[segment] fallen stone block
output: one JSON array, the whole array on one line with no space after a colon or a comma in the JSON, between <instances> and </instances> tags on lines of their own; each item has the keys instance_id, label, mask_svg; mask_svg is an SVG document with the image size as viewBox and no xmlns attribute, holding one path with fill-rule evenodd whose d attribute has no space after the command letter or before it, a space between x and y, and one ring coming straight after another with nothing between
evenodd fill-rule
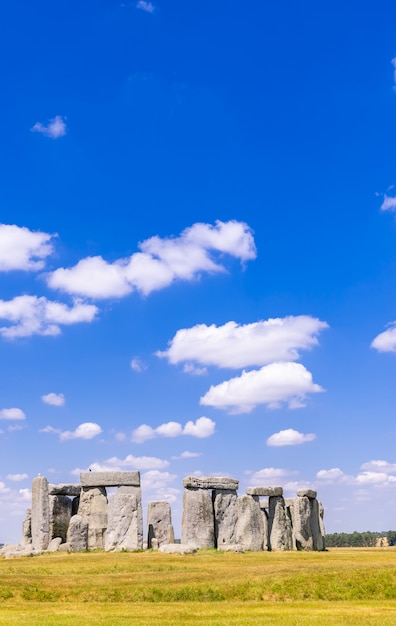
<instances>
[{"instance_id":1,"label":"fallen stone block","mask_svg":"<svg viewBox=\"0 0 396 626\"><path fill-rule=\"evenodd\" d=\"M159 552L170 554L193 554L197 552L196 546L187 545L182 543L180 544L164 544L159 547Z\"/></svg>"}]
</instances>

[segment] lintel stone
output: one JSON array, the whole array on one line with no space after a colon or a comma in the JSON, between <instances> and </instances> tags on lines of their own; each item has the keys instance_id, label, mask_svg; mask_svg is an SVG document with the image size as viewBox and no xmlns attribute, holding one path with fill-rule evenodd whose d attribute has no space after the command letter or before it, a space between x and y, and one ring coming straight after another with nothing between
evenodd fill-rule
<instances>
[{"instance_id":1,"label":"lintel stone","mask_svg":"<svg viewBox=\"0 0 396 626\"><path fill-rule=\"evenodd\" d=\"M50 483L48 486L49 495L61 495L73 497L80 495L81 490L81 486L77 484L61 484L55 485Z\"/></svg>"},{"instance_id":2,"label":"lintel stone","mask_svg":"<svg viewBox=\"0 0 396 626\"><path fill-rule=\"evenodd\" d=\"M113 472L80 472L80 482L82 487L108 487L131 486L140 486L140 471L117 471Z\"/></svg>"},{"instance_id":3,"label":"lintel stone","mask_svg":"<svg viewBox=\"0 0 396 626\"><path fill-rule=\"evenodd\" d=\"M188 476L183 479L183 486L188 489L189 488L210 489L223 490L237 490L239 485L239 481L238 480L226 477L194 476Z\"/></svg>"},{"instance_id":4,"label":"lintel stone","mask_svg":"<svg viewBox=\"0 0 396 626\"><path fill-rule=\"evenodd\" d=\"M246 490L246 494L252 496L279 497L283 496L283 487L270 487L248 487Z\"/></svg>"},{"instance_id":5,"label":"lintel stone","mask_svg":"<svg viewBox=\"0 0 396 626\"><path fill-rule=\"evenodd\" d=\"M309 498L315 499L317 496L317 491L312 489L302 489L297 492L297 496L299 497L303 497L305 496Z\"/></svg>"}]
</instances>

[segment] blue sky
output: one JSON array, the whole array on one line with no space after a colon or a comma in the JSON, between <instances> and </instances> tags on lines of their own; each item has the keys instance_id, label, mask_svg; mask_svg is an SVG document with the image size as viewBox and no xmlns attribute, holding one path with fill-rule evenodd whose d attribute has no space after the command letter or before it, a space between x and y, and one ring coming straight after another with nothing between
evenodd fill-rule
<instances>
[{"instance_id":1,"label":"blue sky","mask_svg":"<svg viewBox=\"0 0 396 626\"><path fill-rule=\"evenodd\" d=\"M395 6L392 2L256 3L163 0L158 2L101 0L21 2L2 6L0 25L1 102L0 199L0 541L19 541L32 478L40 471L54 483L76 481L79 469L141 469L145 500L170 499L177 536L180 532L182 480L186 474L222 474L240 479L240 494L250 485L282 485L289 497L301 486L315 487L324 503L327 532L394 529L396 501L395 411L396 399L396 219L396 76Z\"/></svg>"}]
</instances>

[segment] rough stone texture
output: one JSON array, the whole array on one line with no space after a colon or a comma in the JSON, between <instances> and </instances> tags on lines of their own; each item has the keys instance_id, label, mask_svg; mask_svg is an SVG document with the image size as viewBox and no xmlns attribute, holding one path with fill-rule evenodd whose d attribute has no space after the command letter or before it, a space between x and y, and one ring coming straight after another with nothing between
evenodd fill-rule
<instances>
[{"instance_id":1,"label":"rough stone texture","mask_svg":"<svg viewBox=\"0 0 396 626\"><path fill-rule=\"evenodd\" d=\"M119 487L117 493L124 494L131 494L135 496L137 500L137 512L138 534L138 549L143 549L143 523L142 500L142 492L140 486L128 486L124 485Z\"/></svg>"},{"instance_id":2,"label":"rough stone texture","mask_svg":"<svg viewBox=\"0 0 396 626\"><path fill-rule=\"evenodd\" d=\"M173 544L175 543L175 539L174 528L172 524L171 523L168 527L167 532L167 539L166 543L169 544Z\"/></svg>"},{"instance_id":3,"label":"rough stone texture","mask_svg":"<svg viewBox=\"0 0 396 626\"><path fill-rule=\"evenodd\" d=\"M263 535L263 550L267 551L270 549L269 540L269 534L268 515L268 511L266 506L264 506L260 501L260 509L262 514L263 526L264 530Z\"/></svg>"},{"instance_id":4,"label":"rough stone texture","mask_svg":"<svg viewBox=\"0 0 396 626\"><path fill-rule=\"evenodd\" d=\"M103 549L105 534L108 524L108 509L106 491L104 487L83 487L81 493L78 513L88 524L88 549Z\"/></svg>"},{"instance_id":5,"label":"rough stone texture","mask_svg":"<svg viewBox=\"0 0 396 626\"><path fill-rule=\"evenodd\" d=\"M212 498L211 492L205 489L184 489L182 525L182 535L181 540L182 544L192 545L198 548L215 548L214 523L214 516Z\"/></svg>"},{"instance_id":6,"label":"rough stone texture","mask_svg":"<svg viewBox=\"0 0 396 626\"><path fill-rule=\"evenodd\" d=\"M147 540L148 548L152 547L152 541L155 537L159 546L166 543L172 543L168 541L168 527L172 524L171 515L171 508L169 502L165 501L157 501L148 503L147 528Z\"/></svg>"},{"instance_id":7,"label":"rough stone texture","mask_svg":"<svg viewBox=\"0 0 396 626\"><path fill-rule=\"evenodd\" d=\"M322 550L326 550L326 539L325 541L326 533L324 523L324 508L322 502L318 501L319 509L319 521L320 529L322 540Z\"/></svg>"},{"instance_id":8,"label":"rough stone texture","mask_svg":"<svg viewBox=\"0 0 396 626\"><path fill-rule=\"evenodd\" d=\"M140 487L140 472L136 471L120 471L118 472L80 472L80 482L82 487L118 487L123 485Z\"/></svg>"},{"instance_id":9,"label":"rough stone texture","mask_svg":"<svg viewBox=\"0 0 396 626\"><path fill-rule=\"evenodd\" d=\"M262 486L264 487L248 487L245 494L253 496L263 496L267 497L272 496L283 496L283 487L268 487Z\"/></svg>"},{"instance_id":10,"label":"rough stone texture","mask_svg":"<svg viewBox=\"0 0 396 626\"><path fill-rule=\"evenodd\" d=\"M50 540L57 537L61 538L62 542L66 541L67 532L72 512L72 502L69 497L62 495L49 495L49 502L50 526Z\"/></svg>"},{"instance_id":11,"label":"rough stone texture","mask_svg":"<svg viewBox=\"0 0 396 626\"><path fill-rule=\"evenodd\" d=\"M306 496L293 498L293 506L290 507L293 529L293 537L295 548L298 550L313 550L313 541L311 527L311 500Z\"/></svg>"},{"instance_id":12,"label":"rough stone texture","mask_svg":"<svg viewBox=\"0 0 396 626\"><path fill-rule=\"evenodd\" d=\"M237 497L237 492L234 490L214 490L212 494L213 501L214 515L215 546L218 548L224 544L232 544L236 543L236 529L238 512Z\"/></svg>"},{"instance_id":13,"label":"rough stone texture","mask_svg":"<svg viewBox=\"0 0 396 626\"><path fill-rule=\"evenodd\" d=\"M72 503L72 515L78 514L79 505L80 501L80 496L77 496L73 498Z\"/></svg>"},{"instance_id":14,"label":"rough stone texture","mask_svg":"<svg viewBox=\"0 0 396 626\"><path fill-rule=\"evenodd\" d=\"M269 546L270 550L278 550L283 551L292 550L293 546L291 520L287 514L283 497L273 496L269 498L269 513L268 524Z\"/></svg>"},{"instance_id":15,"label":"rough stone texture","mask_svg":"<svg viewBox=\"0 0 396 626\"><path fill-rule=\"evenodd\" d=\"M218 550L222 551L231 552L237 552L241 553L245 551L243 545L239 544L223 544L218 546Z\"/></svg>"},{"instance_id":16,"label":"rough stone texture","mask_svg":"<svg viewBox=\"0 0 396 626\"><path fill-rule=\"evenodd\" d=\"M311 501L311 530L313 541L313 549L319 551L323 551L325 546L324 545L324 537L322 533L323 520L321 520L320 513L320 503L315 499Z\"/></svg>"},{"instance_id":17,"label":"rough stone texture","mask_svg":"<svg viewBox=\"0 0 396 626\"><path fill-rule=\"evenodd\" d=\"M32 544L31 525L31 508L27 509L26 516L23 522L22 527L22 534L21 545L23 546L27 546Z\"/></svg>"},{"instance_id":18,"label":"rough stone texture","mask_svg":"<svg viewBox=\"0 0 396 626\"><path fill-rule=\"evenodd\" d=\"M197 549L193 546L180 543L182 544L164 544L159 548L159 552L171 554L191 554L196 553Z\"/></svg>"},{"instance_id":19,"label":"rough stone texture","mask_svg":"<svg viewBox=\"0 0 396 626\"><path fill-rule=\"evenodd\" d=\"M315 499L317 496L317 491L316 491L312 489L302 489L297 492L297 496L300 497L307 497L313 499Z\"/></svg>"},{"instance_id":20,"label":"rough stone texture","mask_svg":"<svg viewBox=\"0 0 396 626\"><path fill-rule=\"evenodd\" d=\"M158 550L159 546L158 540L154 537L151 540L151 546L150 544L151 549L156 550ZM163 545L165 545L164 543Z\"/></svg>"},{"instance_id":21,"label":"rough stone texture","mask_svg":"<svg viewBox=\"0 0 396 626\"><path fill-rule=\"evenodd\" d=\"M238 498L237 502L238 510L238 519L236 533L236 543L241 544L245 550L262 550L264 539L264 526L262 513L259 502L259 498L255 496L244 495Z\"/></svg>"},{"instance_id":22,"label":"rough stone texture","mask_svg":"<svg viewBox=\"0 0 396 626\"><path fill-rule=\"evenodd\" d=\"M224 490L237 490L239 485L239 481L238 480L226 477L215 477L203 476L199 477L195 476L188 476L183 479L183 486L188 489L192 488Z\"/></svg>"},{"instance_id":23,"label":"rough stone texture","mask_svg":"<svg viewBox=\"0 0 396 626\"><path fill-rule=\"evenodd\" d=\"M88 547L88 522L80 515L75 515L71 517L71 518L67 535L67 543L69 547L70 551L74 552L85 551Z\"/></svg>"},{"instance_id":24,"label":"rough stone texture","mask_svg":"<svg viewBox=\"0 0 396 626\"><path fill-rule=\"evenodd\" d=\"M106 537L104 547L106 551L121 551L122 549L130 551L139 549L138 534L138 505L136 495L125 493L116 493L109 496L108 509L108 523Z\"/></svg>"},{"instance_id":25,"label":"rough stone texture","mask_svg":"<svg viewBox=\"0 0 396 626\"><path fill-rule=\"evenodd\" d=\"M62 539L59 537L54 537L49 543L47 548L47 552L54 552L58 551L59 547L62 543Z\"/></svg>"},{"instance_id":26,"label":"rough stone texture","mask_svg":"<svg viewBox=\"0 0 396 626\"><path fill-rule=\"evenodd\" d=\"M48 482L46 478L41 476L38 476L32 480L32 512L31 521L32 547L36 550L46 550L50 539L49 534L50 530L49 509Z\"/></svg>"},{"instance_id":27,"label":"rough stone texture","mask_svg":"<svg viewBox=\"0 0 396 626\"><path fill-rule=\"evenodd\" d=\"M74 484L61 484L55 485L50 483L48 486L49 495L61 495L73 497L79 495L81 490L81 486Z\"/></svg>"}]
</instances>

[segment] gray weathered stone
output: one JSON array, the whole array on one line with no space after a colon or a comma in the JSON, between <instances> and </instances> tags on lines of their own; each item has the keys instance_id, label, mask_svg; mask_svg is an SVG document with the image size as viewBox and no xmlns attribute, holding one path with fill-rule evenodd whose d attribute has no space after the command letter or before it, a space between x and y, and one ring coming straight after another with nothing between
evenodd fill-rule
<instances>
[{"instance_id":1,"label":"gray weathered stone","mask_svg":"<svg viewBox=\"0 0 396 626\"><path fill-rule=\"evenodd\" d=\"M72 512L72 502L69 497L62 495L49 495L49 502L50 526L50 540L57 537L61 538L62 542L66 541L67 532Z\"/></svg>"},{"instance_id":2,"label":"gray weathered stone","mask_svg":"<svg viewBox=\"0 0 396 626\"><path fill-rule=\"evenodd\" d=\"M164 544L159 547L159 552L170 554L194 554L197 550L195 546L183 544Z\"/></svg>"},{"instance_id":3,"label":"gray weathered stone","mask_svg":"<svg viewBox=\"0 0 396 626\"><path fill-rule=\"evenodd\" d=\"M222 544L218 546L218 550L220 551L231 552L235 552L240 553L244 552L244 548L243 545L239 544Z\"/></svg>"},{"instance_id":4,"label":"gray weathered stone","mask_svg":"<svg viewBox=\"0 0 396 626\"><path fill-rule=\"evenodd\" d=\"M172 524L171 515L171 508L169 502L165 501L157 501L148 503L147 528L147 540L148 548L151 548L152 539L156 539L159 546L166 543L172 543L168 541L168 527Z\"/></svg>"},{"instance_id":5,"label":"gray weathered stone","mask_svg":"<svg viewBox=\"0 0 396 626\"><path fill-rule=\"evenodd\" d=\"M224 490L237 490L239 485L239 481L231 478L226 477L194 476L188 476L183 479L183 486L188 489L192 488Z\"/></svg>"},{"instance_id":6,"label":"gray weathered stone","mask_svg":"<svg viewBox=\"0 0 396 626\"><path fill-rule=\"evenodd\" d=\"M190 488L184 490L182 525L182 536L181 540L182 544L187 544L192 545L198 548L215 548L214 525L214 518L212 498L211 492L205 489L196 489Z\"/></svg>"},{"instance_id":7,"label":"gray weathered stone","mask_svg":"<svg viewBox=\"0 0 396 626\"><path fill-rule=\"evenodd\" d=\"M283 497L273 496L269 498L269 515L268 522L269 546L271 550L276 550L285 551L293 549L292 530L290 519L286 511L285 504Z\"/></svg>"},{"instance_id":8,"label":"gray weathered stone","mask_svg":"<svg viewBox=\"0 0 396 626\"><path fill-rule=\"evenodd\" d=\"M50 540L47 548L47 552L54 552L58 551L59 547L62 543L62 539L60 537L56 537Z\"/></svg>"},{"instance_id":9,"label":"gray weathered stone","mask_svg":"<svg viewBox=\"0 0 396 626\"><path fill-rule=\"evenodd\" d=\"M151 540L150 545L151 549L156 550L158 550L159 546L159 542L158 541L154 536ZM164 543L163 545L165 545Z\"/></svg>"},{"instance_id":10,"label":"gray weathered stone","mask_svg":"<svg viewBox=\"0 0 396 626\"><path fill-rule=\"evenodd\" d=\"M320 531L322 539L322 550L326 550L326 539L325 541L326 533L324 523L324 508L322 502L318 501L319 509L319 521Z\"/></svg>"},{"instance_id":11,"label":"gray weathered stone","mask_svg":"<svg viewBox=\"0 0 396 626\"><path fill-rule=\"evenodd\" d=\"M116 471L114 472L80 472L80 482L82 487L117 487L122 485L135 486L140 487L140 471Z\"/></svg>"},{"instance_id":12,"label":"gray weathered stone","mask_svg":"<svg viewBox=\"0 0 396 626\"><path fill-rule=\"evenodd\" d=\"M142 499L142 491L140 486L123 485L118 488L117 493L124 494L131 494L135 496L137 500L137 512L138 534L138 549L143 549L143 522Z\"/></svg>"},{"instance_id":13,"label":"gray weathered stone","mask_svg":"<svg viewBox=\"0 0 396 626\"><path fill-rule=\"evenodd\" d=\"M317 496L317 491L316 491L312 489L302 489L297 492L297 496L300 497L307 497L313 499L315 499Z\"/></svg>"},{"instance_id":14,"label":"gray weathered stone","mask_svg":"<svg viewBox=\"0 0 396 626\"><path fill-rule=\"evenodd\" d=\"M260 509L262 514L263 526L263 550L267 551L270 549L269 538L269 534L268 513L268 507L264 506L263 505L261 501L260 503Z\"/></svg>"},{"instance_id":15,"label":"gray weathered stone","mask_svg":"<svg viewBox=\"0 0 396 626\"><path fill-rule=\"evenodd\" d=\"M135 495L124 493L116 493L109 496L108 509L108 523L104 547L106 551L117 551L126 550L130 551L139 549L138 534L138 503Z\"/></svg>"},{"instance_id":16,"label":"gray weathered stone","mask_svg":"<svg viewBox=\"0 0 396 626\"><path fill-rule=\"evenodd\" d=\"M245 494L253 496L267 496L265 497L274 496L283 496L283 487L277 487L264 486L260 487L248 487Z\"/></svg>"},{"instance_id":17,"label":"gray weathered stone","mask_svg":"<svg viewBox=\"0 0 396 626\"><path fill-rule=\"evenodd\" d=\"M31 521L32 547L36 550L46 550L50 539L49 507L48 482L46 478L42 476L38 476L33 479L32 484L32 512Z\"/></svg>"},{"instance_id":18,"label":"gray weathered stone","mask_svg":"<svg viewBox=\"0 0 396 626\"><path fill-rule=\"evenodd\" d=\"M76 484L59 484L57 485L53 484L49 484L48 487L49 495L61 495L73 497L79 495L81 490L81 486Z\"/></svg>"},{"instance_id":19,"label":"gray weathered stone","mask_svg":"<svg viewBox=\"0 0 396 626\"><path fill-rule=\"evenodd\" d=\"M264 526L262 512L260 508L259 499L257 496L244 495L238 498L238 518L236 534L236 543L241 544L245 550L252 550L254 551L263 549L264 535Z\"/></svg>"},{"instance_id":20,"label":"gray weathered stone","mask_svg":"<svg viewBox=\"0 0 396 626\"><path fill-rule=\"evenodd\" d=\"M23 522L22 527L22 535L21 544L23 547L23 545L27 546L32 544L31 523L31 510L32 509L28 508L26 514L26 516Z\"/></svg>"},{"instance_id":21,"label":"gray weathered stone","mask_svg":"<svg viewBox=\"0 0 396 626\"><path fill-rule=\"evenodd\" d=\"M67 545L69 546L69 550L73 552L78 552L86 550L88 547L88 521L78 514L71 517L71 518L67 535Z\"/></svg>"},{"instance_id":22,"label":"gray weathered stone","mask_svg":"<svg viewBox=\"0 0 396 626\"><path fill-rule=\"evenodd\" d=\"M106 491L105 487L83 487L81 493L78 513L88 524L88 549L103 549L105 534L108 524L108 509Z\"/></svg>"},{"instance_id":23,"label":"gray weathered stone","mask_svg":"<svg viewBox=\"0 0 396 626\"><path fill-rule=\"evenodd\" d=\"M212 493L214 512L215 544L217 548L223 544L231 544L236 543L236 528L238 515L237 494L236 490L216 490Z\"/></svg>"},{"instance_id":24,"label":"gray weathered stone","mask_svg":"<svg viewBox=\"0 0 396 626\"><path fill-rule=\"evenodd\" d=\"M313 542L311 526L311 500L306 495L301 497L297 497L293 499L293 504L290 508L293 530L293 537L295 548L298 550L313 550Z\"/></svg>"},{"instance_id":25,"label":"gray weathered stone","mask_svg":"<svg viewBox=\"0 0 396 626\"><path fill-rule=\"evenodd\" d=\"M311 499L311 530L313 542L313 550L322 551L324 550L324 538L322 534L322 526L321 522L320 511L320 503L315 499Z\"/></svg>"}]
</instances>

